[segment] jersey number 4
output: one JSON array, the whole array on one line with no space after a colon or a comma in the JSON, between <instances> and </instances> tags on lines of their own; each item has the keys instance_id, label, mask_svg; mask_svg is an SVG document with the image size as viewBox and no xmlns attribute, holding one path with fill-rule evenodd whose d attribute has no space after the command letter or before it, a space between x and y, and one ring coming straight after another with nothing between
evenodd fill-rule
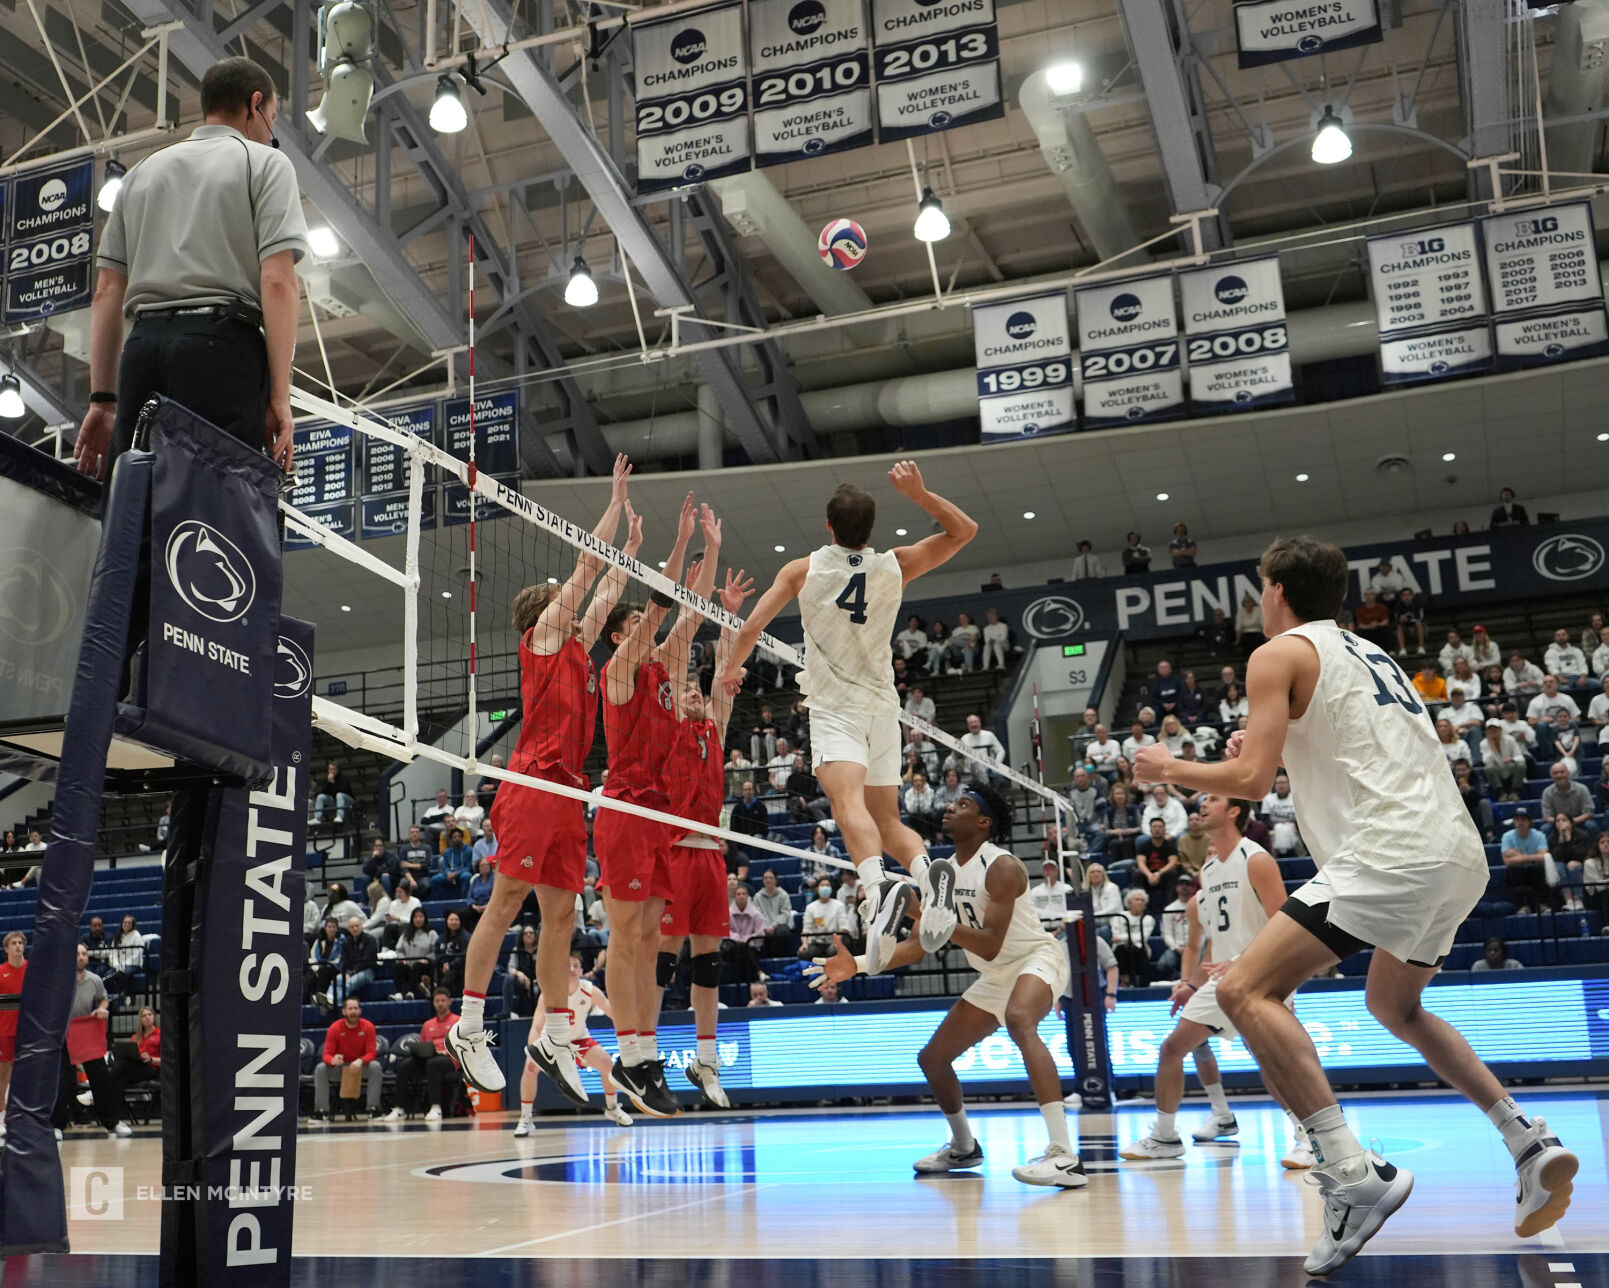
<instances>
[{"instance_id":1,"label":"jersey number 4","mask_svg":"<svg viewBox=\"0 0 1609 1288\"><path fill-rule=\"evenodd\" d=\"M866 576L865 572L857 572L850 576L844 588L834 602L838 606L850 614L850 621L855 625L867 623Z\"/></svg>"},{"instance_id":2,"label":"jersey number 4","mask_svg":"<svg viewBox=\"0 0 1609 1288\"><path fill-rule=\"evenodd\" d=\"M1405 678L1400 668L1385 654L1377 651L1363 652L1356 646L1359 642L1352 636L1343 632L1343 640L1348 652L1365 666L1376 688L1375 700L1379 706L1400 705L1411 715L1421 714L1424 709L1415 691Z\"/></svg>"}]
</instances>

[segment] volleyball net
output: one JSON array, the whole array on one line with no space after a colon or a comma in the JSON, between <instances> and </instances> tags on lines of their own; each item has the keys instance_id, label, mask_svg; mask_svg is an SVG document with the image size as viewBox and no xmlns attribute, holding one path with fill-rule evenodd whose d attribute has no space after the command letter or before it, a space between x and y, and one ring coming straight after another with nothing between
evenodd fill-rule
<instances>
[{"instance_id":1,"label":"volleyball net","mask_svg":"<svg viewBox=\"0 0 1609 1288\"><path fill-rule=\"evenodd\" d=\"M587 760L590 790L519 773L502 763L517 742L522 711L518 633L511 618L512 603L525 588L547 586L556 593L584 554L603 566L582 627L608 648L603 619L609 603L645 605L653 595L674 601L659 629L662 636L686 612L700 619L685 656L688 669L708 694L714 681L720 634L742 629L742 617L692 587L687 571L673 579L655 560L669 553L674 533L652 532L634 554L624 518L618 524L620 546L540 504L511 479L494 477L377 412L335 402L295 387L290 400L298 412L350 431L360 452L388 449L398 454L408 490L399 541L360 542L330 530L315 517L282 499L287 538L318 551L293 557L323 562L313 576L376 578L391 590L363 582L369 605L395 602L402 643L401 691L367 704L314 695L313 724L347 745L380 754L408 766L434 766L463 773L466 792L483 778L508 782L722 839L731 845L850 869L848 860L604 796L605 738L598 731ZM964 765L963 779L986 774L1027 792L1041 819L1071 819L1070 802L1034 778L974 753L962 742L918 717L902 713L903 724ZM784 735L756 739L751 764L734 770L728 784L746 774L785 793L790 766L776 764ZM801 651L792 644L762 632L756 655L785 678L804 665ZM703 535L696 529L685 555L689 565L703 553ZM745 739L728 736L727 744L746 752ZM718 588L727 571L724 565L712 572ZM669 683L681 686L688 676L673 673ZM708 752L727 760L725 747Z\"/></svg>"}]
</instances>

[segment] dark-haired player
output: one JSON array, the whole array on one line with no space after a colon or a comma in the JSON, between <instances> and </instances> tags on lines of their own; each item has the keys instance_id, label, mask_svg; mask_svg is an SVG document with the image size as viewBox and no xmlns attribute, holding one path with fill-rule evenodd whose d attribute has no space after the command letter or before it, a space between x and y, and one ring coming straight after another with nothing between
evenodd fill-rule
<instances>
[{"instance_id":1,"label":"dark-haired player","mask_svg":"<svg viewBox=\"0 0 1609 1288\"><path fill-rule=\"evenodd\" d=\"M1003 1024L1020 1052L1050 1139L1044 1154L1012 1170L1016 1180L1035 1185L1080 1188L1088 1183L1084 1169L1070 1142L1058 1068L1039 1034L1039 1025L1069 985L1070 965L1065 945L1044 930L1029 895L1028 873L1022 862L991 839L1009 834L1010 809L993 790L968 788L944 810L943 829L955 845L955 905L959 918L951 937L980 975L951 1009L919 1056L919 1063L952 1132L949 1144L913 1164L921 1175L976 1168L983 1160L983 1150L970 1131L953 1062ZM864 959L850 955L838 938L837 954L806 968L816 988L827 979L842 982L867 969ZM919 961L925 953L918 934L896 945L885 967L894 968Z\"/></svg>"},{"instance_id":2,"label":"dark-haired player","mask_svg":"<svg viewBox=\"0 0 1609 1288\"><path fill-rule=\"evenodd\" d=\"M490 813L498 840L493 892L466 949L461 1017L444 1038L469 1084L483 1091L500 1091L506 1083L483 1023L485 997L506 933L533 886L542 916L536 963L538 986L546 998L568 998L567 967L575 901L584 885L587 839L582 801L514 783L504 783ZM589 655L625 584L624 574L611 568L582 613L582 607L604 567L603 560L583 550L569 578L556 588L546 583L527 587L515 597L511 617L520 637L522 725L509 770L584 790L589 787L584 765L593 743L598 710L598 681ZM576 1071L570 1011L558 1006L547 1013L544 1034L530 1049L533 1058L567 1096L584 1106L589 1103ZM623 454L616 459L610 502L592 535L612 544L623 513L629 522L625 553L634 554L642 542L641 524L626 498L630 464Z\"/></svg>"},{"instance_id":3,"label":"dark-haired player","mask_svg":"<svg viewBox=\"0 0 1609 1288\"><path fill-rule=\"evenodd\" d=\"M900 700L893 684L891 644L905 585L951 559L977 533L977 524L956 506L926 489L916 463L902 460L888 472L892 486L932 516L942 530L914 544L879 553L868 545L877 513L873 497L849 483L839 487L827 504L826 521L833 543L785 565L746 621L718 683L734 694L742 681L742 668L761 632L789 600L798 597L805 642L805 666L798 679L809 712L812 765L866 891L867 957L873 974L884 967L902 920L915 904L917 891L905 879L884 871L884 849L917 878L926 914L919 932L927 952L943 947L955 922L950 862L930 863L921 837L901 822L898 795L901 771Z\"/></svg>"},{"instance_id":4,"label":"dark-haired player","mask_svg":"<svg viewBox=\"0 0 1609 1288\"><path fill-rule=\"evenodd\" d=\"M1489 882L1483 845L1457 790L1422 702L1399 665L1381 649L1335 624L1350 582L1345 552L1308 536L1274 541L1260 559L1263 616L1269 639L1253 653L1248 668L1249 726L1230 737L1222 764L1176 761L1164 746L1143 748L1135 763L1135 777L1240 798L1260 798L1283 765L1318 872L1286 902L1220 980L1217 1000L1256 1058L1271 1092L1305 1125L1325 1203L1323 1233L1304 1265L1309 1274L1331 1273L1355 1255L1413 1190L1413 1176L1363 1148L1341 1114L1312 1040L1284 1001L1306 978L1371 945L1367 993L1369 1010L1394 1036L1418 1050L1432 1070L1484 1110L1517 1164L1516 1233L1527 1238L1555 1224L1569 1205L1578 1160L1550 1133L1543 1119L1527 1119L1458 1031L1422 1005L1421 996Z\"/></svg>"}]
</instances>

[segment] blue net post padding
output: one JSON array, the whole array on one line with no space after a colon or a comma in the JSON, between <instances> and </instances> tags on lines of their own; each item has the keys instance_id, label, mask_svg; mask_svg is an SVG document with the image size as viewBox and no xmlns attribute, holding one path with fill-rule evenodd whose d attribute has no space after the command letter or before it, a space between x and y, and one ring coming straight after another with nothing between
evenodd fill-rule
<instances>
[{"instance_id":1,"label":"blue net post padding","mask_svg":"<svg viewBox=\"0 0 1609 1288\"><path fill-rule=\"evenodd\" d=\"M1112 1108L1112 1072L1107 1032L1103 972L1099 969L1098 932L1091 894L1087 890L1067 896L1068 912L1082 914L1065 925L1066 942L1071 964L1069 994L1064 1007L1068 1050L1071 1056L1084 1111L1104 1111Z\"/></svg>"}]
</instances>

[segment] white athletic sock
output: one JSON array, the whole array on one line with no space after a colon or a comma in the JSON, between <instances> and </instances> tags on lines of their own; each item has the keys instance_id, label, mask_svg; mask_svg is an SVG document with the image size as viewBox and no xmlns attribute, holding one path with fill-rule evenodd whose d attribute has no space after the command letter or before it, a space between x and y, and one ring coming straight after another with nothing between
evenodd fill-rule
<instances>
[{"instance_id":1,"label":"white athletic sock","mask_svg":"<svg viewBox=\"0 0 1609 1288\"><path fill-rule=\"evenodd\" d=\"M458 1026L461 1033L467 1035L480 1032L483 1028L485 995L471 992L466 990L462 998Z\"/></svg>"},{"instance_id":2,"label":"white athletic sock","mask_svg":"<svg viewBox=\"0 0 1609 1288\"><path fill-rule=\"evenodd\" d=\"M616 1092L612 1091L605 1091L606 1108L612 1109L616 1107L618 1098Z\"/></svg>"},{"instance_id":3,"label":"white athletic sock","mask_svg":"<svg viewBox=\"0 0 1609 1288\"><path fill-rule=\"evenodd\" d=\"M1209 1084L1203 1084L1203 1089L1208 1097L1216 1117L1223 1119L1232 1117L1222 1083L1218 1082Z\"/></svg>"},{"instance_id":4,"label":"white athletic sock","mask_svg":"<svg viewBox=\"0 0 1609 1288\"><path fill-rule=\"evenodd\" d=\"M1286 1111L1291 1128L1293 1141L1298 1144L1307 1143L1307 1134L1300 1119L1292 1112Z\"/></svg>"},{"instance_id":5,"label":"white athletic sock","mask_svg":"<svg viewBox=\"0 0 1609 1288\"><path fill-rule=\"evenodd\" d=\"M1362 1146L1346 1122L1340 1107L1332 1104L1301 1121L1310 1140L1319 1166L1330 1172L1349 1176L1361 1166Z\"/></svg>"},{"instance_id":6,"label":"white athletic sock","mask_svg":"<svg viewBox=\"0 0 1609 1288\"><path fill-rule=\"evenodd\" d=\"M1152 1134L1155 1139L1169 1141L1177 1139L1177 1130L1175 1124L1175 1112L1164 1113L1159 1110L1157 1114Z\"/></svg>"},{"instance_id":7,"label":"white athletic sock","mask_svg":"<svg viewBox=\"0 0 1609 1288\"><path fill-rule=\"evenodd\" d=\"M520 1105L520 1116L522 1120L530 1120L532 1117L532 1112L534 1101L525 1100L521 1100Z\"/></svg>"},{"instance_id":8,"label":"white athletic sock","mask_svg":"<svg viewBox=\"0 0 1609 1288\"><path fill-rule=\"evenodd\" d=\"M1066 1107L1060 1099L1038 1105L1047 1127L1050 1143L1062 1147L1070 1154L1074 1152L1070 1140L1066 1120Z\"/></svg>"},{"instance_id":9,"label":"white athletic sock","mask_svg":"<svg viewBox=\"0 0 1609 1288\"><path fill-rule=\"evenodd\" d=\"M638 1061L640 1063L658 1060L657 1033L656 1029L638 1032L636 1041Z\"/></svg>"},{"instance_id":10,"label":"white athletic sock","mask_svg":"<svg viewBox=\"0 0 1609 1288\"><path fill-rule=\"evenodd\" d=\"M931 862L930 857L925 851L914 857L907 866L912 878L919 883L923 880L925 873Z\"/></svg>"},{"instance_id":11,"label":"white athletic sock","mask_svg":"<svg viewBox=\"0 0 1609 1288\"><path fill-rule=\"evenodd\" d=\"M882 857L880 856L860 862L855 866L862 882L868 886L884 882L887 878Z\"/></svg>"},{"instance_id":12,"label":"white athletic sock","mask_svg":"<svg viewBox=\"0 0 1609 1288\"><path fill-rule=\"evenodd\" d=\"M637 1053L637 1039L635 1031L618 1031L617 1035L619 1044L619 1058L622 1064L627 1065L638 1063Z\"/></svg>"},{"instance_id":13,"label":"white athletic sock","mask_svg":"<svg viewBox=\"0 0 1609 1288\"><path fill-rule=\"evenodd\" d=\"M1502 1133L1505 1144L1509 1147L1511 1154L1517 1153L1531 1127L1531 1122L1522 1113L1512 1096L1505 1096L1486 1111L1488 1118Z\"/></svg>"},{"instance_id":14,"label":"white athletic sock","mask_svg":"<svg viewBox=\"0 0 1609 1288\"><path fill-rule=\"evenodd\" d=\"M551 1009L546 1012L544 1027L544 1036L555 1046L571 1044L573 1012L568 1009Z\"/></svg>"},{"instance_id":15,"label":"white athletic sock","mask_svg":"<svg viewBox=\"0 0 1609 1288\"><path fill-rule=\"evenodd\" d=\"M964 1107L953 1114L945 1113L945 1117L951 1129L951 1146L957 1153L966 1154L974 1148L975 1140L971 1132Z\"/></svg>"},{"instance_id":16,"label":"white athletic sock","mask_svg":"<svg viewBox=\"0 0 1609 1288\"><path fill-rule=\"evenodd\" d=\"M701 1036L697 1038L697 1060L711 1068L719 1069L719 1061L715 1036Z\"/></svg>"}]
</instances>

